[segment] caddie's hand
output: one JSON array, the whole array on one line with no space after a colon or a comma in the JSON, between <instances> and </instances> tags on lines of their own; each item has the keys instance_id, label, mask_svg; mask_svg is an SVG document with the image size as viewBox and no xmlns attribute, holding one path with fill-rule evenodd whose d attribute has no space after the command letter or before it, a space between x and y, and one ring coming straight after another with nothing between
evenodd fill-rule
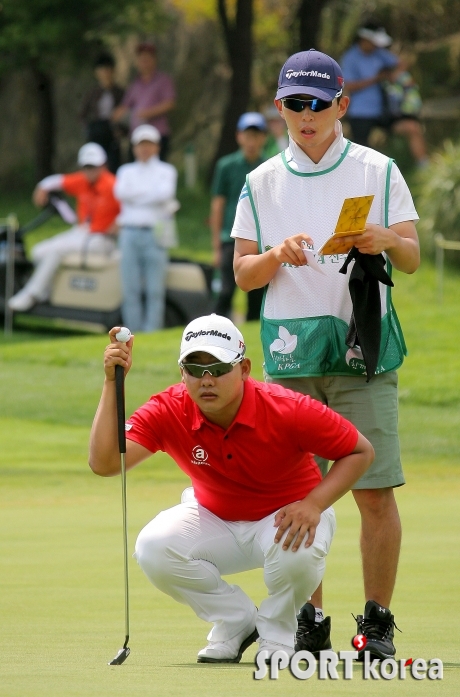
<instances>
[{"instance_id":1,"label":"caddie's hand","mask_svg":"<svg viewBox=\"0 0 460 697\"><path fill-rule=\"evenodd\" d=\"M121 327L117 326L112 328L109 333L110 343L106 348L104 354L104 369L107 381L115 381L115 365L122 365L126 376L130 369L132 364L132 349L134 336L131 337L128 342L124 343L118 342L116 339L116 334L120 331Z\"/></svg>"},{"instance_id":2,"label":"caddie's hand","mask_svg":"<svg viewBox=\"0 0 460 697\"><path fill-rule=\"evenodd\" d=\"M376 255L388 250L394 245L396 233L393 230L385 228L380 225L368 223L366 225L365 232L359 235L352 235L341 238L341 242L347 240L363 254Z\"/></svg>"},{"instance_id":3,"label":"caddie's hand","mask_svg":"<svg viewBox=\"0 0 460 697\"><path fill-rule=\"evenodd\" d=\"M315 537L316 529L320 521L321 511L315 507L308 503L304 500L292 503L280 509L275 516L274 526L278 528L274 541L276 543L280 542L284 534L288 531L288 533L282 544L283 550L288 550L292 542L292 551L295 552L300 546L306 536L305 547L309 547L313 542Z\"/></svg>"},{"instance_id":4,"label":"caddie's hand","mask_svg":"<svg viewBox=\"0 0 460 697\"><path fill-rule=\"evenodd\" d=\"M32 197L34 204L38 207L43 207L48 204L49 199L49 195L47 191L37 186L34 191Z\"/></svg>"},{"instance_id":5,"label":"caddie's hand","mask_svg":"<svg viewBox=\"0 0 460 697\"><path fill-rule=\"evenodd\" d=\"M311 237L305 233L299 233L284 240L281 244L276 246L271 250L278 262L290 264L297 267L307 265L307 261L303 250L302 241L313 246L313 241Z\"/></svg>"}]
</instances>

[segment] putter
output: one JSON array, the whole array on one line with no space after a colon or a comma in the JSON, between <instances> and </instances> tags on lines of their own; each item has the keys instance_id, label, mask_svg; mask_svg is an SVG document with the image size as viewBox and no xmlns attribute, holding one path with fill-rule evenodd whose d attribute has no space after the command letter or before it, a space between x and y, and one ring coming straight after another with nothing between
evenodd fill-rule
<instances>
[{"instance_id":1,"label":"putter","mask_svg":"<svg viewBox=\"0 0 460 697\"><path fill-rule=\"evenodd\" d=\"M127 513L126 494L126 470L125 457L126 451L125 418L124 381L124 368L120 365L115 365L118 439L121 467L122 502L123 524L124 573L125 609L125 640L123 646L108 665L121 665L126 659L130 653L130 648L128 647L129 637L129 590L128 567ZM116 336L117 340L121 341L124 343L129 340L131 334L126 328L122 328Z\"/></svg>"}]
</instances>

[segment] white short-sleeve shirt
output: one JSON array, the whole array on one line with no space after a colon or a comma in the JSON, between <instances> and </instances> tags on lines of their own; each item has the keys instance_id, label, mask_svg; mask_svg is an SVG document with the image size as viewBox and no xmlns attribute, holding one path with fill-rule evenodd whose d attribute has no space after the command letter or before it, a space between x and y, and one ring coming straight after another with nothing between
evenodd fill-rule
<instances>
[{"instance_id":1,"label":"white short-sleeve shirt","mask_svg":"<svg viewBox=\"0 0 460 697\"><path fill-rule=\"evenodd\" d=\"M337 120L336 131L336 138L319 163L314 163L290 137L289 145L286 151L286 158L291 168L301 172L320 172L327 169L337 162L346 146L347 142L343 137L341 125ZM390 177L389 215L388 216L389 226L402 222L419 220L410 191L397 165L393 162ZM237 207L234 223L231 234L232 238L241 238L257 242L256 224L246 186L244 185Z\"/></svg>"}]
</instances>

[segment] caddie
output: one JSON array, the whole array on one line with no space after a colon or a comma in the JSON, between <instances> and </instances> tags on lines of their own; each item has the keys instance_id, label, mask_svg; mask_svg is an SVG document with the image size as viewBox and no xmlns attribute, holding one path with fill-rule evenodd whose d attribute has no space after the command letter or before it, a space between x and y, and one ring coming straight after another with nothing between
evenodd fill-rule
<instances>
[{"instance_id":1,"label":"caddie","mask_svg":"<svg viewBox=\"0 0 460 697\"><path fill-rule=\"evenodd\" d=\"M329 56L313 49L293 54L281 69L275 103L289 130L289 147L249 174L239 200L232 235L236 239L234 265L237 284L245 291L268 285L264 300L261 327L267 381L315 397L349 419L373 444L376 456L371 468L351 487L361 515L361 548L366 606L363 615L358 615L358 632L367 636L367 650L379 659L394 656L394 617L389 608L395 583L401 540L401 526L393 489L404 484L398 437L397 369L402 363L407 347L392 303L390 287L377 286L378 315L372 315L381 332L375 375L369 382L362 349L366 331L350 347L347 337L353 309L349 289L351 263L346 274L338 272L345 260L346 254L318 255L318 251L333 233L345 198L374 195L364 234L342 238L365 257L383 255L382 261L390 277L393 268L412 274L421 263L415 221L419 220L408 188L396 164L388 157L369 148L352 143L343 136L340 119L346 114L350 99L342 93L345 86L340 66ZM323 619L321 587L300 615L296 649L319 650L330 647L330 618ZM327 458L319 462L324 475L327 470ZM314 254L308 265L304 248Z\"/></svg>"},{"instance_id":2,"label":"caddie","mask_svg":"<svg viewBox=\"0 0 460 697\"><path fill-rule=\"evenodd\" d=\"M297 625L296 614L320 582L335 528L335 518L331 505L349 490L373 460L373 448L349 421L307 396L252 379L243 336L229 319L214 314L193 320L183 331L179 359L181 382L153 396L126 421L126 466L128 470L158 451L167 452L192 481L194 493L172 508L161 512L139 533L134 553L144 573L156 587L179 602L190 606L199 617L212 624L207 646L198 652L198 663L238 663L245 649L258 639L260 650L266 650L269 657L278 648L292 655ZM115 365L123 365L126 374L131 369L133 338L125 344L116 342L118 327L113 328L104 356L105 383L91 432L90 465L95 474L108 477L120 473L117 435ZM263 569L268 595L258 608L239 586L225 582L221 576L256 568ZM322 479L312 453L334 461L328 475Z\"/></svg>"}]
</instances>

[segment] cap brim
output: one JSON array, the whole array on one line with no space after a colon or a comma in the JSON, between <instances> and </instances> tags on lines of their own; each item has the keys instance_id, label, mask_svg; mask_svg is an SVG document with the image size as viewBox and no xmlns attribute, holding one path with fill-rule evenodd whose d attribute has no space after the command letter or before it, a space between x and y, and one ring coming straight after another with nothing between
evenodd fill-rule
<instances>
[{"instance_id":1,"label":"cap brim","mask_svg":"<svg viewBox=\"0 0 460 697\"><path fill-rule=\"evenodd\" d=\"M143 138L139 138L133 139L131 141L132 145L137 145L142 142L144 141L152 143L158 145L159 143L159 141L158 140L154 140L150 138L142 137Z\"/></svg>"},{"instance_id":2,"label":"cap brim","mask_svg":"<svg viewBox=\"0 0 460 697\"><path fill-rule=\"evenodd\" d=\"M386 32L382 31L374 31L363 28L357 31L358 37L370 41L375 47L380 48L385 48L391 45L392 39Z\"/></svg>"},{"instance_id":3,"label":"cap brim","mask_svg":"<svg viewBox=\"0 0 460 697\"><path fill-rule=\"evenodd\" d=\"M392 40L388 35L387 37L383 36L381 37L377 37L370 41L378 48L386 48L391 45L392 41Z\"/></svg>"},{"instance_id":4,"label":"cap brim","mask_svg":"<svg viewBox=\"0 0 460 697\"><path fill-rule=\"evenodd\" d=\"M332 101L339 90L333 89L322 89L315 87L300 85L290 85L288 86L279 88L276 94L276 99L280 99L291 96L303 94L307 95L328 101Z\"/></svg>"},{"instance_id":5,"label":"cap brim","mask_svg":"<svg viewBox=\"0 0 460 697\"><path fill-rule=\"evenodd\" d=\"M237 129L241 132L251 129L254 129L259 131L263 133L264 133L268 130L264 127L262 127L258 124L248 124L250 125L245 125L244 127Z\"/></svg>"},{"instance_id":6,"label":"cap brim","mask_svg":"<svg viewBox=\"0 0 460 697\"><path fill-rule=\"evenodd\" d=\"M198 346L196 345L187 349L181 353L179 358L179 362L183 362L187 356L193 353L200 352L205 352L215 357L219 361L226 363L230 363L234 360L240 355L236 352L226 349L219 347L215 347L207 345L202 345Z\"/></svg>"},{"instance_id":7,"label":"cap brim","mask_svg":"<svg viewBox=\"0 0 460 697\"><path fill-rule=\"evenodd\" d=\"M97 162L85 160L85 161L80 162L78 163L80 167L90 166L94 167L98 167L102 166L106 163L106 159L102 162L99 161Z\"/></svg>"}]
</instances>

